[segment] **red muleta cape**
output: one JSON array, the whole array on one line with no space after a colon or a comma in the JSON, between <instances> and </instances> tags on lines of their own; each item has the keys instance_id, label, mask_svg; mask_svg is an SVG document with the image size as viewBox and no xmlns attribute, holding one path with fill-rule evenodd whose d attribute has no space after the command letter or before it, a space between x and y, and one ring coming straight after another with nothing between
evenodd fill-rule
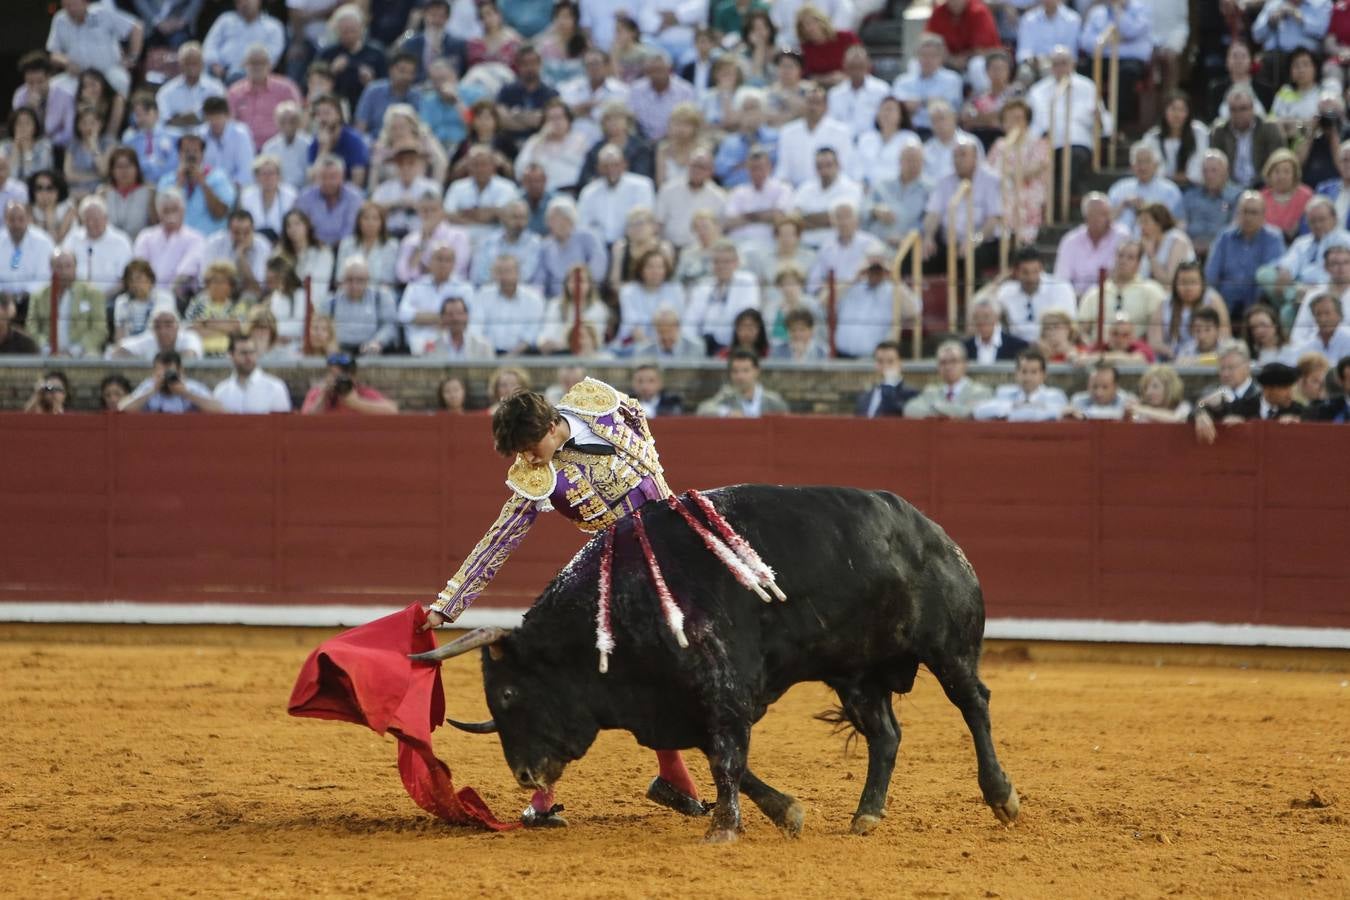
<instances>
[{"instance_id":1,"label":"red muleta cape","mask_svg":"<svg viewBox=\"0 0 1350 900\"><path fill-rule=\"evenodd\" d=\"M345 721L365 725L380 734L392 733L399 742L398 767L406 790L419 807L452 824L471 824L499 831L518 827L518 823L501 823L471 787L455 791L449 767L432 753L431 732L444 720L445 702L438 666L412 662L408 655L433 649L437 645L431 632L417 632L427 615L416 603L401 611L347 631L321 644L304 662L288 704L289 715Z\"/></svg>"}]
</instances>

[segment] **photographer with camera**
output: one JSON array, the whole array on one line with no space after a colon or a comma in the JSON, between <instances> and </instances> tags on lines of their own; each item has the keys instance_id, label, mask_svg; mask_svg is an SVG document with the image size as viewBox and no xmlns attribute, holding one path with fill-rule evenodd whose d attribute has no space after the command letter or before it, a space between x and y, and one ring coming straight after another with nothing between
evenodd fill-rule
<instances>
[{"instance_id":1,"label":"photographer with camera","mask_svg":"<svg viewBox=\"0 0 1350 900\"><path fill-rule=\"evenodd\" d=\"M24 413L53 415L64 414L69 390L69 382L64 373L58 370L47 371L37 382L32 394L24 407Z\"/></svg>"},{"instance_id":2,"label":"photographer with camera","mask_svg":"<svg viewBox=\"0 0 1350 900\"><path fill-rule=\"evenodd\" d=\"M1316 116L1301 127L1299 136L1295 144L1295 154L1301 164L1304 183L1315 188L1325 181L1338 178L1339 173L1338 160L1343 141L1350 135L1346 132L1344 114L1345 108L1344 101L1334 92L1324 91L1319 98Z\"/></svg>"},{"instance_id":3,"label":"photographer with camera","mask_svg":"<svg viewBox=\"0 0 1350 900\"><path fill-rule=\"evenodd\" d=\"M152 413L181 414L195 412L222 413L224 409L205 385L182 375L182 360L178 352L169 350L158 353L154 359L154 369L151 377L146 379L127 397L120 404L119 411L129 413Z\"/></svg>"},{"instance_id":4,"label":"photographer with camera","mask_svg":"<svg viewBox=\"0 0 1350 900\"><path fill-rule=\"evenodd\" d=\"M306 396L301 410L303 414L393 415L398 413L398 405L375 389L356 380L357 363L355 357L345 352L331 354L327 359L328 371L325 379L310 390Z\"/></svg>"}]
</instances>

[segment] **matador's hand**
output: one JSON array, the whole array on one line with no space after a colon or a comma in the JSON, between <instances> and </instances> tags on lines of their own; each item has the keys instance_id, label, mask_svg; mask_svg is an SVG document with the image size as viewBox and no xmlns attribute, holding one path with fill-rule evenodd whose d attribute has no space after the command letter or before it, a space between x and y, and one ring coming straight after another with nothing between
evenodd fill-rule
<instances>
[{"instance_id":1,"label":"matador's hand","mask_svg":"<svg viewBox=\"0 0 1350 900\"><path fill-rule=\"evenodd\" d=\"M417 630L423 632L435 628L448 621L446 616L434 610L428 610L426 622Z\"/></svg>"}]
</instances>

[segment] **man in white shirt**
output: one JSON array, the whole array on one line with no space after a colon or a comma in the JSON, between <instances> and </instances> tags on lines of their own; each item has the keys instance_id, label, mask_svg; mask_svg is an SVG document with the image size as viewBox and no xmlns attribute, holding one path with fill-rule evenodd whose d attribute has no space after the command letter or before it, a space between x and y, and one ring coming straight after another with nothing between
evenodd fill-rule
<instances>
[{"instance_id":1,"label":"man in white shirt","mask_svg":"<svg viewBox=\"0 0 1350 900\"><path fill-rule=\"evenodd\" d=\"M1082 420L1124 420L1128 402L1135 398L1128 392L1120 389L1118 369L1109 363L1099 363L1089 375L1088 390L1075 393L1061 413L1063 418Z\"/></svg>"},{"instance_id":2,"label":"man in white shirt","mask_svg":"<svg viewBox=\"0 0 1350 900\"><path fill-rule=\"evenodd\" d=\"M975 301L968 314L972 334L963 341L968 359L978 365L991 365L996 362L1013 360L1024 349L1028 348L1028 342L1002 329L1001 320L1001 307L993 300L985 298Z\"/></svg>"},{"instance_id":3,"label":"man in white shirt","mask_svg":"<svg viewBox=\"0 0 1350 900\"><path fill-rule=\"evenodd\" d=\"M1102 137L1110 137L1113 133L1113 122L1092 80L1074 72L1074 52L1066 46L1055 46L1050 55L1051 73L1031 87L1026 99L1032 110L1031 134L1036 136L1049 135L1051 106L1054 105L1054 133L1048 136L1056 157L1056 171L1060 171L1062 151L1066 144L1070 147L1071 185L1077 191L1080 177L1090 163L1094 121L1100 118ZM1056 93L1067 78L1067 86L1063 94Z\"/></svg>"},{"instance_id":4,"label":"man in white shirt","mask_svg":"<svg viewBox=\"0 0 1350 900\"><path fill-rule=\"evenodd\" d=\"M429 192L439 192L440 187L438 183L425 175L425 158L421 147L415 140L399 145L395 150L395 177L382 180L370 195L370 199L381 206L385 212L387 229L390 236L400 239L419 228L417 202L422 195Z\"/></svg>"},{"instance_id":5,"label":"man in white shirt","mask_svg":"<svg viewBox=\"0 0 1350 900\"><path fill-rule=\"evenodd\" d=\"M776 176L796 188L811 179L815 173L815 157L818 149L831 148L847 162L852 153L853 133L847 125L827 116L827 95L823 88L815 86L806 90L804 115L785 124L780 131Z\"/></svg>"},{"instance_id":6,"label":"man in white shirt","mask_svg":"<svg viewBox=\"0 0 1350 900\"><path fill-rule=\"evenodd\" d=\"M1108 191L1108 198L1119 223L1137 237L1139 233L1137 213L1152 203L1160 203L1166 206L1175 219L1182 220L1184 216L1181 193L1175 182L1162 174L1159 159L1152 145L1141 140L1132 146L1130 152L1130 162L1133 174L1115 182Z\"/></svg>"},{"instance_id":7,"label":"man in white shirt","mask_svg":"<svg viewBox=\"0 0 1350 900\"><path fill-rule=\"evenodd\" d=\"M495 162L492 151L485 145L476 145L468 153L467 158L469 175L451 183L446 192L443 206L449 222L467 228L472 247L477 248L500 222L502 208L520 195L514 183L495 173Z\"/></svg>"},{"instance_id":8,"label":"man in white shirt","mask_svg":"<svg viewBox=\"0 0 1350 900\"><path fill-rule=\"evenodd\" d=\"M1043 0L1040 4L1028 9L1022 14L1018 26L1016 61L1020 64L1029 64L1037 74L1047 73L1052 67L1051 56L1056 47L1070 48L1078 45L1082 19L1077 12L1059 0Z\"/></svg>"},{"instance_id":9,"label":"man in white shirt","mask_svg":"<svg viewBox=\"0 0 1350 900\"><path fill-rule=\"evenodd\" d=\"M613 76L608 54L597 47L591 47L583 54L584 75L569 80L558 86L559 94L574 115L573 128L589 136L593 143L602 138L601 118L606 105L612 101L625 101L630 91L624 82Z\"/></svg>"},{"instance_id":10,"label":"man in white shirt","mask_svg":"<svg viewBox=\"0 0 1350 900\"><path fill-rule=\"evenodd\" d=\"M831 220L835 228L821 244L808 276L806 287L808 294L818 294L824 286L829 273L834 273L837 290L840 295L847 290L870 257L885 255L885 245L875 236L860 230L857 208L848 201L840 201L831 208ZM868 342L864 351L868 353L877 341Z\"/></svg>"},{"instance_id":11,"label":"man in white shirt","mask_svg":"<svg viewBox=\"0 0 1350 900\"><path fill-rule=\"evenodd\" d=\"M175 351L184 359L197 359L202 356L203 348L201 339L194 331L181 327L181 320L172 303L155 308L151 315L149 327L140 333L126 338L109 349L107 356L116 359L136 359L149 362L162 352Z\"/></svg>"},{"instance_id":12,"label":"man in white shirt","mask_svg":"<svg viewBox=\"0 0 1350 900\"><path fill-rule=\"evenodd\" d=\"M220 81L204 72L205 66L201 44L195 41L185 42L178 50L177 55L180 73L162 86L156 95L161 121L168 133L175 135L180 135L194 130L204 123L202 105L208 96L226 98L226 89Z\"/></svg>"},{"instance_id":13,"label":"man in white shirt","mask_svg":"<svg viewBox=\"0 0 1350 900\"><path fill-rule=\"evenodd\" d=\"M1317 328L1312 309L1312 301L1318 294L1325 293L1339 299L1343 319L1350 318L1350 245L1334 245L1324 253L1324 264L1329 276L1325 286L1310 288L1302 299L1289 332L1289 346L1298 347L1311 341L1317 334Z\"/></svg>"},{"instance_id":14,"label":"man in white shirt","mask_svg":"<svg viewBox=\"0 0 1350 900\"><path fill-rule=\"evenodd\" d=\"M212 168L225 172L238 189L253 183L252 167L255 154L252 132L242 123L232 119L228 100L223 97L207 97L201 106L206 124L198 131L204 142L204 162Z\"/></svg>"},{"instance_id":15,"label":"man in white shirt","mask_svg":"<svg viewBox=\"0 0 1350 900\"><path fill-rule=\"evenodd\" d=\"M467 304L472 303L473 289L469 283L455 278L456 252L448 243L437 243L431 249L428 264L428 272L407 285L398 306L397 318L404 328L407 345L413 354L421 354L437 341L441 324L441 311L445 300L450 297L460 297Z\"/></svg>"},{"instance_id":16,"label":"man in white shirt","mask_svg":"<svg viewBox=\"0 0 1350 900\"><path fill-rule=\"evenodd\" d=\"M54 246L46 233L31 225L27 207L16 200L6 202L4 214L6 228L0 234L0 292L14 295L31 294L51 281L50 261Z\"/></svg>"},{"instance_id":17,"label":"man in white shirt","mask_svg":"<svg viewBox=\"0 0 1350 900\"><path fill-rule=\"evenodd\" d=\"M232 374L214 387L213 396L226 413L245 414L288 413L293 408L288 388L282 380L260 369L257 364L258 353L254 342L250 337L233 333L229 338L229 357L233 366Z\"/></svg>"},{"instance_id":18,"label":"man in white shirt","mask_svg":"<svg viewBox=\"0 0 1350 900\"><path fill-rule=\"evenodd\" d=\"M855 210L861 208L863 195L862 188L860 184L842 173L839 157L834 148L822 147L815 152L816 177L801 184L794 194L795 209L801 217L803 226L802 243L811 248L819 248L830 235L831 211L841 203L851 204Z\"/></svg>"},{"instance_id":19,"label":"man in white shirt","mask_svg":"<svg viewBox=\"0 0 1350 900\"><path fill-rule=\"evenodd\" d=\"M657 196L655 213L664 237L681 250L693 243L694 238L691 226L694 213L700 209L709 209L720 219L726 202L726 193L712 181L713 163L711 154L705 149L697 149L691 154L687 179L669 181L662 186Z\"/></svg>"},{"instance_id":20,"label":"man in white shirt","mask_svg":"<svg viewBox=\"0 0 1350 900\"><path fill-rule=\"evenodd\" d=\"M1027 349L1018 354L1015 384L998 386L994 398L978 405L974 410L973 417L977 420L1004 420L1012 422L1034 422L1053 421L1059 419L1068 400L1062 390L1045 385L1046 373L1046 360L1039 350Z\"/></svg>"},{"instance_id":21,"label":"man in white shirt","mask_svg":"<svg viewBox=\"0 0 1350 900\"><path fill-rule=\"evenodd\" d=\"M155 205L160 224L144 228L133 241L133 256L149 262L156 275L156 281L160 286L171 287L182 281L189 281L198 275L202 266L201 256L205 240L199 232L184 224L185 206L182 192L175 187L155 193Z\"/></svg>"},{"instance_id":22,"label":"man in white shirt","mask_svg":"<svg viewBox=\"0 0 1350 900\"><path fill-rule=\"evenodd\" d=\"M1329 292L1323 292L1308 301L1317 329L1315 337L1295 349L1293 356L1294 360L1306 353L1314 352L1322 354L1333 366L1341 357L1350 356L1350 327L1343 323L1342 310L1340 300Z\"/></svg>"},{"instance_id":23,"label":"man in white shirt","mask_svg":"<svg viewBox=\"0 0 1350 900\"><path fill-rule=\"evenodd\" d=\"M1201 392L1197 405L1216 409L1221 406L1254 396L1261 391L1251 375L1251 357L1245 344L1234 340L1220 353L1218 360L1218 373L1219 383Z\"/></svg>"},{"instance_id":24,"label":"man in white shirt","mask_svg":"<svg viewBox=\"0 0 1350 900\"><path fill-rule=\"evenodd\" d=\"M491 360L496 358L496 351L486 339L469 331L469 309L464 297L450 296L443 301L441 309L441 322L437 338L432 344L410 345L412 355L434 360L461 361Z\"/></svg>"},{"instance_id":25,"label":"man in white shirt","mask_svg":"<svg viewBox=\"0 0 1350 900\"><path fill-rule=\"evenodd\" d=\"M278 63L285 45L285 29L279 21L261 11L261 0L235 0L235 10L222 13L211 26L203 41L203 58L211 74L222 81L235 80L244 76L245 50L256 43L266 47L272 69Z\"/></svg>"},{"instance_id":26,"label":"man in white shirt","mask_svg":"<svg viewBox=\"0 0 1350 900\"><path fill-rule=\"evenodd\" d=\"M518 261L512 256L501 256L493 264L494 283L487 285L475 294L473 313L478 323L478 329L498 352L517 355L525 353L538 346L544 323L545 300L537 289L520 283Z\"/></svg>"},{"instance_id":27,"label":"man in white shirt","mask_svg":"<svg viewBox=\"0 0 1350 900\"><path fill-rule=\"evenodd\" d=\"M258 294L265 282L267 261L271 255L272 247L268 240L254 231L252 214L242 209L236 209L229 216L227 229L217 232L206 240L202 253L204 266L221 259L234 263L244 292Z\"/></svg>"},{"instance_id":28,"label":"man in white shirt","mask_svg":"<svg viewBox=\"0 0 1350 900\"><path fill-rule=\"evenodd\" d=\"M477 288L490 281L492 263L501 255L512 255L520 264L520 279L526 283L539 286L542 281L542 268L540 260L543 244L539 236L528 230L529 207L522 199L515 199L505 205L501 213L502 227L486 238L473 255L470 279Z\"/></svg>"},{"instance_id":29,"label":"man in white shirt","mask_svg":"<svg viewBox=\"0 0 1350 900\"><path fill-rule=\"evenodd\" d=\"M56 67L65 71L62 81L68 81L71 93L76 93L75 76L84 69L94 69L101 72L115 91L124 97L129 93L130 76L123 62L140 58L144 36L143 27L135 17L125 14L112 3L91 3L87 0L62 0L62 10L53 17L46 46ZM122 48L124 42L126 46L125 55Z\"/></svg>"},{"instance_id":30,"label":"man in white shirt","mask_svg":"<svg viewBox=\"0 0 1350 900\"><path fill-rule=\"evenodd\" d=\"M703 342L710 355L731 343L735 317L745 309L758 309L760 305L760 288L752 273L739 269L739 254L735 244L724 238L714 243L711 249L712 259L712 275L693 288L683 322L686 336L693 340Z\"/></svg>"},{"instance_id":31,"label":"man in white shirt","mask_svg":"<svg viewBox=\"0 0 1350 900\"><path fill-rule=\"evenodd\" d=\"M78 281L91 283L99 290L111 295L120 292L125 268L132 258L132 247L130 239L123 232L109 225L106 204L99 194L90 194L83 198L79 205L80 226L72 229L61 246L75 258Z\"/></svg>"},{"instance_id":32,"label":"man in white shirt","mask_svg":"<svg viewBox=\"0 0 1350 900\"><path fill-rule=\"evenodd\" d=\"M1048 310L1061 310L1072 318L1077 314L1077 302L1072 286L1045 273L1040 255L1034 247L1027 246L1019 249L1014 258L1014 278L1007 281L997 290L996 299L1006 314L1012 333L1029 342L1035 342L1040 336L1040 319Z\"/></svg>"},{"instance_id":33,"label":"man in white shirt","mask_svg":"<svg viewBox=\"0 0 1350 900\"><path fill-rule=\"evenodd\" d=\"M1078 323L1086 338L1096 343L1099 327L1099 307L1105 316L1100 329L1104 335L1106 325L1119 313L1124 312L1135 326L1137 337L1143 337L1154 314L1166 299L1168 293L1159 283L1151 279L1140 277L1140 263L1143 251L1139 240L1127 239L1117 245L1114 268L1105 283L1105 303L1099 303L1098 287L1094 285L1082 296L1078 308Z\"/></svg>"},{"instance_id":34,"label":"man in white shirt","mask_svg":"<svg viewBox=\"0 0 1350 900\"><path fill-rule=\"evenodd\" d=\"M623 237L628 213L634 208L640 206L651 208L655 202L655 189L651 179L626 171L626 161L621 148L608 143L600 151L597 157L598 176L581 190L578 205L583 224L602 236L607 244L612 244Z\"/></svg>"},{"instance_id":35,"label":"man in white shirt","mask_svg":"<svg viewBox=\"0 0 1350 900\"><path fill-rule=\"evenodd\" d=\"M760 144L750 148L747 158L748 183L738 186L730 192L724 211L723 227L728 237L743 245L769 246L773 240L775 223L793 209L794 195L792 187L782 180L772 176L773 163L769 150Z\"/></svg>"},{"instance_id":36,"label":"man in white shirt","mask_svg":"<svg viewBox=\"0 0 1350 900\"><path fill-rule=\"evenodd\" d=\"M282 101L274 111L274 118L278 129L277 133L263 143L260 154L271 155L280 161L283 181L297 190L306 186L308 177L308 151L311 141L310 136L301 130L302 114L299 105L292 101Z\"/></svg>"},{"instance_id":37,"label":"man in white shirt","mask_svg":"<svg viewBox=\"0 0 1350 900\"><path fill-rule=\"evenodd\" d=\"M885 81L870 74L871 62L867 51L861 44L850 47L846 52L842 63L845 79L828 91L827 106L829 117L844 124L859 135L874 129L877 111L883 99L890 95L890 87Z\"/></svg>"},{"instance_id":38,"label":"man in white shirt","mask_svg":"<svg viewBox=\"0 0 1350 900\"><path fill-rule=\"evenodd\" d=\"M928 109L929 101L942 99L954 109L961 107L963 92L963 81L959 74L943 66L948 52L942 36L929 33L921 37L917 51L918 65L917 71L904 73L897 78L894 84L894 95L906 107L916 131L924 138L928 137L932 127Z\"/></svg>"}]
</instances>

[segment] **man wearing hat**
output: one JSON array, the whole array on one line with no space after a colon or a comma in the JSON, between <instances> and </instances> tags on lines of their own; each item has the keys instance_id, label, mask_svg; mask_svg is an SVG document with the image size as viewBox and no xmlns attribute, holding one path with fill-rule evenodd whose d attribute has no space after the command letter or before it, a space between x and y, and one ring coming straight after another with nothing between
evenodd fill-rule
<instances>
[{"instance_id":1,"label":"man wearing hat","mask_svg":"<svg viewBox=\"0 0 1350 900\"><path fill-rule=\"evenodd\" d=\"M381 181L371 194L371 200L383 208L386 215L386 227L392 237L400 239L420 226L416 207L418 198L427 191L439 192L438 182L426 176L425 156L419 143L415 139L399 143L395 150L394 157L396 177Z\"/></svg>"},{"instance_id":2,"label":"man wearing hat","mask_svg":"<svg viewBox=\"0 0 1350 900\"><path fill-rule=\"evenodd\" d=\"M1264 365L1255 379L1261 388L1261 394L1224 402L1213 408L1198 404L1192 415L1198 441L1213 445L1217 434L1214 422L1233 424L1255 419L1277 420L1283 422L1298 421L1304 416L1305 408L1293 400L1293 389L1299 377L1297 369L1284 363L1272 362Z\"/></svg>"}]
</instances>

